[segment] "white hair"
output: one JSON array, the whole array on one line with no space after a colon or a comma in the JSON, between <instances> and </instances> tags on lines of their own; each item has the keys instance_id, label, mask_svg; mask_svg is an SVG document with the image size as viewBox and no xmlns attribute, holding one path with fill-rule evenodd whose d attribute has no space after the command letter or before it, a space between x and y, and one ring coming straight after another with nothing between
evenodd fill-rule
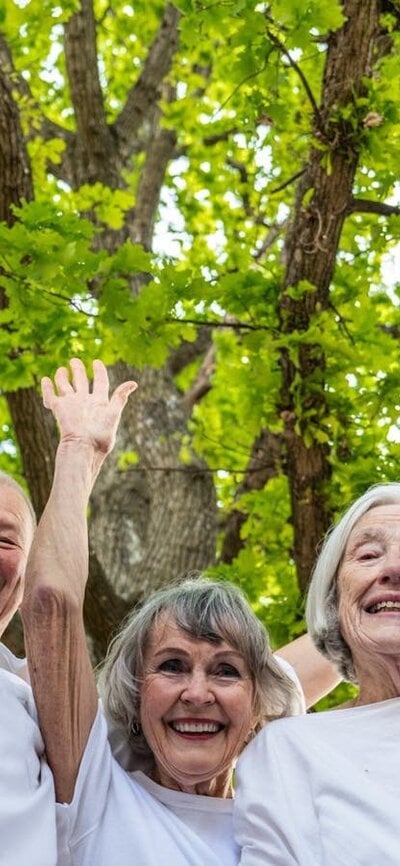
<instances>
[{"instance_id":1,"label":"white hair","mask_svg":"<svg viewBox=\"0 0 400 866\"><path fill-rule=\"evenodd\" d=\"M337 579L343 557L350 534L358 522L368 511L379 506L400 504L400 483L396 482L373 485L349 507L337 524L330 529L326 537L312 574L306 605L306 618L309 632L319 650L338 667L344 678L352 682L357 682L356 674L350 649L341 634L338 616L338 594Z\"/></svg>"}]
</instances>

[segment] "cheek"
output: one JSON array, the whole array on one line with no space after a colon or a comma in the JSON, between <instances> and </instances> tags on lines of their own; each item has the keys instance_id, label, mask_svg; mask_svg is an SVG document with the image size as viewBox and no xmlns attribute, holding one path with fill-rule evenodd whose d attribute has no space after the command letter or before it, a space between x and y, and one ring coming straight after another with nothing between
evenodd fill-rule
<instances>
[{"instance_id":1,"label":"cheek","mask_svg":"<svg viewBox=\"0 0 400 866\"><path fill-rule=\"evenodd\" d=\"M236 728L245 739L249 732L255 725L254 692L253 687L246 687L239 689L235 696L233 694L231 699L232 715L236 723Z\"/></svg>"},{"instance_id":2,"label":"cheek","mask_svg":"<svg viewBox=\"0 0 400 866\"><path fill-rule=\"evenodd\" d=\"M19 550L4 550L0 550L0 578L3 585L6 583L11 584L15 582L24 575L26 560L25 558Z\"/></svg>"},{"instance_id":3,"label":"cheek","mask_svg":"<svg viewBox=\"0 0 400 866\"><path fill-rule=\"evenodd\" d=\"M172 700L171 693L171 689L168 684L152 677L148 677L143 684L140 697L140 716L142 725L151 725L159 720L168 708Z\"/></svg>"}]
</instances>

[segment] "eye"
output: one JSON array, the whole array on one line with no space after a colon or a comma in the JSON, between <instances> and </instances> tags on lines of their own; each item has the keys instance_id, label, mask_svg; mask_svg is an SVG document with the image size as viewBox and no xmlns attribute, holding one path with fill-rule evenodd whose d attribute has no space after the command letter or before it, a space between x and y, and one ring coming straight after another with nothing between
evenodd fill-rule
<instances>
[{"instance_id":1,"label":"eye","mask_svg":"<svg viewBox=\"0 0 400 866\"><path fill-rule=\"evenodd\" d=\"M172 659L167 659L160 663L157 670L167 673L174 674L178 674L184 672L184 666L182 660L175 658L170 658Z\"/></svg>"},{"instance_id":2,"label":"eye","mask_svg":"<svg viewBox=\"0 0 400 866\"><path fill-rule=\"evenodd\" d=\"M216 675L223 678L241 678L241 674L237 668L233 664L223 662L219 664L216 670Z\"/></svg>"},{"instance_id":3,"label":"eye","mask_svg":"<svg viewBox=\"0 0 400 866\"><path fill-rule=\"evenodd\" d=\"M2 536L0 536L0 547L7 548L13 548L17 546L17 544L13 539Z\"/></svg>"},{"instance_id":4,"label":"eye","mask_svg":"<svg viewBox=\"0 0 400 866\"><path fill-rule=\"evenodd\" d=\"M358 558L360 562L373 560L377 558L381 555L381 550L376 550L366 549L359 552Z\"/></svg>"}]
</instances>

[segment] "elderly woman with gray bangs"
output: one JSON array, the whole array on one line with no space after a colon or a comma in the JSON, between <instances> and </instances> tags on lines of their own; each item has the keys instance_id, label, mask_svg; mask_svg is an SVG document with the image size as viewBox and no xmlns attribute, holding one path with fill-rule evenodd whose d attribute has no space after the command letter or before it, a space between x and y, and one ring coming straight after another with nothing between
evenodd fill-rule
<instances>
[{"instance_id":1,"label":"elderly woman with gray bangs","mask_svg":"<svg viewBox=\"0 0 400 866\"><path fill-rule=\"evenodd\" d=\"M235 822L238 842L242 847L241 866L260 866L269 863L279 866L399 866L400 776L396 759L400 738L400 483L386 483L372 487L352 505L328 535L316 564L310 586L307 605L308 627L317 646L359 690L356 699L334 710L305 717L277 721L259 734L240 758L237 773L238 785Z\"/></svg>"},{"instance_id":2,"label":"elderly woman with gray bangs","mask_svg":"<svg viewBox=\"0 0 400 866\"><path fill-rule=\"evenodd\" d=\"M85 639L82 610L88 568L86 514L90 491L106 455L112 449L120 415L134 382L120 385L109 400L107 371L100 361L95 362L92 392L82 362L71 360L72 381L65 367L57 371L54 384L46 377L42 384L44 404L53 411L60 430L53 487L36 534L29 562L28 590L22 610L30 671L48 758L54 777L58 806L59 866L213 866L236 866L239 855L232 833L232 772L238 755L262 724L302 709L302 695L290 662L296 665L310 701L319 696L333 682L331 667L307 642L307 636L284 650L287 662L272 656L265 631L239 590L231 585L197 578L158 592L130 617L112 646L101 675L101 690L117 761L109 745L106 720L98 699Z\"/></svg>"}]
</instances>

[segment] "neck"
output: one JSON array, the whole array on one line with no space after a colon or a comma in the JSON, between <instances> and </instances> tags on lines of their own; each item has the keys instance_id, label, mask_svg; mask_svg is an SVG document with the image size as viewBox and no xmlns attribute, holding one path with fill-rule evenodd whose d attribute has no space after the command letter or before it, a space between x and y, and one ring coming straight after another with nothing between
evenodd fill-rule
<instances>
[{"instance_id":1,"label":"neck","mask_svg":"<svg viewBox=\"0 0 400 866\"><path fill-rule=\"evenodd\" d=\"M359 694L352 705L364 705L391 699L400 696L400 655L398 656L386 656L376 659L368 659L368 664L364 661L362 662L354 658L354 662L359 684Z\"/></svg>"},{"instance_id":2,"label":"neck","mask_svg":"<svg viewBox=\"0 0 400 866\"><path fill-rule=\"evenodd\" d=\"M177 790L186 793L226 799L231 799L233 796L232 777L232 773L224 773L212 779L198 782L173 779L168 775L161 771L155 766L150 774L149 774L153 781L162 786L173 790Z\"/></svg>"}]
</instances>

